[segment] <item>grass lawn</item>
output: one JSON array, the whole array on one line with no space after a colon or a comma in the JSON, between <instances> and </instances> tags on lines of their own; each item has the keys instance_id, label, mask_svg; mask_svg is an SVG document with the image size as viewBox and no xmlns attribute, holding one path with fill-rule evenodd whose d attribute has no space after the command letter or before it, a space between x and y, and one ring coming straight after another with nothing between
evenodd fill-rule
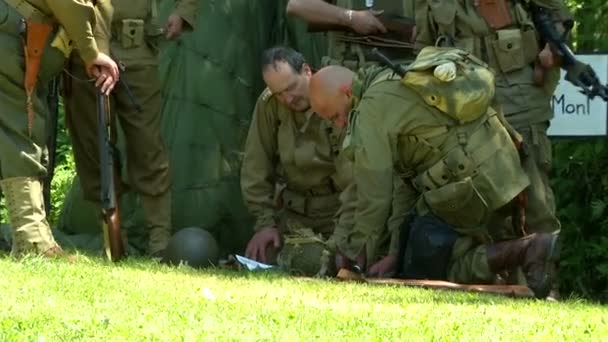
<instances>
[{"instance_id":1,"label":"grass lawn","mask_svg":"<svg viewBox=\"0 0 608 342\"><path fill-rule=\"evenodd\" d=\"M172 268L144 260L129 260L118 265L92 258L73 264L61 261L48 261L36 258L16 261L0 257L0 341L321 341L593 341L608 340L608 307L574 299L552 302L529 299L510 299L498 296L418 289L395 286L369 285L318 280L300 280L276 274L235 272L218 270L198 271L186 267Z\"/></svg>"}]
</instances>

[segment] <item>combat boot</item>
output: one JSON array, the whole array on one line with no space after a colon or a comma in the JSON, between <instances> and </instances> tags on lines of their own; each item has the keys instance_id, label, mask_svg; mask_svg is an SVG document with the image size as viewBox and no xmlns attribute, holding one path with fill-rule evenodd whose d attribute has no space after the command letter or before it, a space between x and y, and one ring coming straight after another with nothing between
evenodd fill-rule
<instances>
[{"instance_id":1,"label":"combat boot","mask_svg":"<svg viewBox=\"0 0 608 342\"><path fill-rule=\"evenodd\" d=\"M171 237L171 191L169 190L159 196L154 196L140 195L141 200L147 226L149 230L149 234L148 253L154 257L162 257Z\"/></svg>"},{"instance_id":2,"label":"combat boot","mask_svg":"<svg viewBox=\"0 0 608 342\"><path fill-rule=\"evenodd\" d=\"M487 246L487 258L491 273L497 273L518 267L522 267L528 286L533 292L536 298L546 298L552 288L552 283L555 271L555 264L558 260L560 247L557 235L546 233L537 233L519 239L501 242Z\"/></svg>"},{"instance_id":3,"label":"combat boot","mask_svg":"<svg viewBox=\"0 0 608 342\"><path fill-rule=\"evenodd\" d=\"M62 249L56 242L52 234L50 226L47 220L43 202L42 185L38 179L30 177L17 177L5 179L0 181L1 186L5 196L5 200L12 232L12 239L11 256L20 257L29 253L35 253L49 257L55 257L63 253Z\"/></svg>"}]
</instances>

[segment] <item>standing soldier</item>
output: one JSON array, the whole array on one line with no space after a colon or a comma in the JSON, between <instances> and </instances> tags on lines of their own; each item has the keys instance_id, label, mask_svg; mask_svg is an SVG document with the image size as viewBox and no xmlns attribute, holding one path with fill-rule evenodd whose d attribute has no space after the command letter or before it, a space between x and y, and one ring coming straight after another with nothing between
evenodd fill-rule
<instances>
[{"instance_id":1,"label":"standing soldier","mask_svg":"<svg viewBox=\"0 0 608 342\"><path fill-rule=\"evenodd\" d=\"M287 14L299 17L308 22L310 31L328 31L328 54L323 61L322 65L341 65L353 70L371 65L377 62L371 52L372 48L376 47L389 57L398 61L413 60L412 43L415 36L414 21L414 0L399 1L389 0L333 0L329 1L319 0L290 0L286 10Z\"/></svg>"},{"instance_id":2,"label":"standing soldier","mask_svg":"<svg viewBox=\"0 0 608 342\"><path fill-rule=\"evenodd\" d=\"M171 233L171 205L170 180L168 156L160 133L161 111L161 97L158 73L158 45L164 34L167 39L176 39L185 29L193 30L198 4L197 0L178 0L174 11L168 18L165 29L159 26L159 5L157 0L134 0L132 1L113 1L114 11L111 26L112 38L110 44L110 52L125 65L125 79L134 96L135 102L142 106L139 112L131 99L125 86L119 86L112 98L112 107L118 116L125 137L129 182L139 194L149 230L148 254L160 257L167 244ZM70 84L66 90L66 104L67 124L73 144L76 167L81 180L85 199L99 204L100 182L100 169L96 136L95 92L93 87L78 83L85 71L77 56L83 52L79 51L70 58ZM119 189L119 195L125 187L122 183Z\"/></svg>"},{"instance_id":3,"label":"standing soldier","mask_svg":"<svg viewBox=\"0 0 608 342\"><path fill-rule=\"evenodd\" d=\"M3 59L0 80L0 103L3 112L0 121L0 182L5 198L12 230L12 255L19 256L29 252L35 252L48 257L54 257L63 254L62 248L55 242L44 209L41 178L48 172L41 161L46 140L46 130L48 110L46 102L46 84L61 72L65 58L70 52L70 40L81 52L80 56L83 67L83 78L96 77L97 83L89 87L101 86L103 93L109 94L118 78L118 69L116 64L104 51L107 39L103 21L109 19L100 11L93 6L91 1L80 0L58 1L34 0L0 0L0 40L0 53Z\"/></svg>"}]
</instances>

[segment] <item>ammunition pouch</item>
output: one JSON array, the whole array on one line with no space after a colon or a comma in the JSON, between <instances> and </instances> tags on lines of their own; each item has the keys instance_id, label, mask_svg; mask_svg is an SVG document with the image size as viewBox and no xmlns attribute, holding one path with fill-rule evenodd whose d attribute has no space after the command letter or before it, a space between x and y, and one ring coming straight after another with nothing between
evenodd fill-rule
<instances>
[{"instance_id":1,"label":"ammunition pouch","mask_svg":"<svg viewBox=\"0 0 608 342\"><path fill-rule=\"evenodd\" d=\"M121 20L113 24L112 33L113 37L120 43L122 48L129 49L139 48L143 46L146 46L156 53L159 51L159 44L164 32L162 27L143 19L130 18Z\"/></svg>"},{"instance_id":2,"label":"ammunition pouch","mask_svg":"<svg viewBox=\"0 0 608 342\"><path fill-rule=\"evenodd\" d=\"M496 32L496 39L490 42L496 58L496 66L499 71L506 73L520 69L533 62L540 51L536 35L536 31L532 29L527 30L515 29L505 29Z\"/></svg>"},{"instance_id":3,"label":"ammunition pouch","mask_svg":"<svg viewBox=\"0 0 608 342\"><path fill-rule=\"evenodd\" d=\"M422 279L443 280L447 279L448 269L451 259L453 245L458 237L458 235L453 227L433 215L419 216L414 215L409 215L400 228L401 232L400 237L400 247L397 274L398 278L415 279Z\"/></svg>"},{"instance_id":4,"label":"ammunition pouch","mask_svg":"<svg viewBox=\"0 0 608 342\"><path fill-rule=\"evenodd\" d=\"M484 223L495 208L491 207L476 188L474 180L478 175L479 166L494 155L507 144L512 143L511 139L496 115L492 115L465 140L466 147L459 145L447 153L443 158L411 180L413 187L423 195L416 205L419 214L424 215L429 211L435 214L447 223L459 228L475 228Z\"/></svg>"},{"instance_id":5,"label":"ammunition pouch","mask_svg":"<svg viewBox=\"0 0 608 342\"><path fill-rule=\"evenodd\" d=\"M464 180L453 182L439 188L423 193L421 201L435 214L449 224L459 228L475 228L485 223L491 213L487 203L475 186L471 177L464 178Z\"/></svg>"},{"instance_id":6,"label":"ammunition pouch","mask_svg":"<svg viewBox=\"0 0 608 342\"><path fill-rule=\"evenodd\" d=\"M113 28L112 33L115 38L120 42L122 47L126 49L136 48L142 46L145 42L145 23L143 19L124 19L113 24Z\"/></svg>"}]
</instances>

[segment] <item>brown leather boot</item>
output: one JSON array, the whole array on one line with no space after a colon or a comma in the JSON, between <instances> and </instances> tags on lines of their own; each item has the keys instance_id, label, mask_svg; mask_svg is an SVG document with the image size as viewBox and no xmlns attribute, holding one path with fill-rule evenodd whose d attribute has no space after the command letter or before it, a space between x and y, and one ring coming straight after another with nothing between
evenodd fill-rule
<instances>
[{"instance_id":1,"label":"brown leather boot","mask_svg":"<svg viewBox=\"0 0 608 342\"><path fill-rule=\"evenodd\" d=\"M546 298L552 288L552 283L555 270L555 264L558 260L560 247L557 235L545 233L537 233L519 239L496 243L487 247L487 258L490 269L493 273L497 273L517 267L522 267L529 287L534 293L536 298Z\"/></svg>"}]
</instances>

